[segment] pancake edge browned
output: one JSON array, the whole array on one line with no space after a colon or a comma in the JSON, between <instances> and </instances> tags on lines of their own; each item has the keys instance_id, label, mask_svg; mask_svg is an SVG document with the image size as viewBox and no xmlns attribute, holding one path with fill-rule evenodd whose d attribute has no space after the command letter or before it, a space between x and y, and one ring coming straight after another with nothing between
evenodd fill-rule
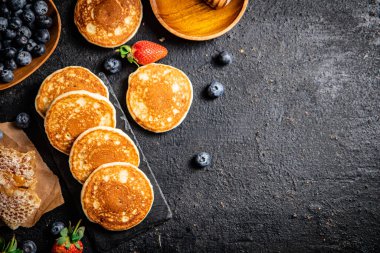
<instances>
[{"instance_id":1,"label":"pancake edge browned","mask_svg":"<svg viewBox=\"0 0 380 253\"><path fill-rule=\"evenodd\" d=\"M143 6L141 0L139 0L140 6L140 13L141 13L139 22L134 31L129 37L125 39L122 43L114 45L108 45L100 43L96 43L96 42L90 40L86 34L87 33L82 32L80 26L81 28L80 24L77 23L76 15L78 6L79 5L79 1L77 1L74 12L74 22L80 34L90 43L100 47L107 48L113 48L118 47L123 45L133 38L135 36L141 25L143 17Z\"/></svg>"},{"instance_id":2,"label":"pancake edge browned","mask_svg":"<svg viewBox=\"0 0 380 253\"><path fill-rule=\"evenodd\" d=\"M86 70L95 77L96 77L101 84L106 90L107 91L106 98L109 98L109 92L108 88L100 78L87 68L80 66L68 66L61 69L59 69L55 71L45 78L43 82L41 84L36 97L35 100L35 108L38 114L43 118L45 118L45 117L42 112L38 109L37 101L39 97L41 97L42 88L49 78L50 78L54 75L72 68L80 68Z\"/></svg>"},{"instance_id":3,"label":"pancake edge browned","mask_svg":"<svg viewBox=\"0 0 380 253\"><path fill-rule=\"evenodd\" d=\"M63 153L67 155L69 155L69 153L67 153L61 150L54 146L49 136L46 131L46 127L48 115L50 114L50 110L59 100L63 98L71 95L78 94L87 95L93 98L98 99L104 101L110 105L112 109L113 113L113 125L114 129L116 126L116 111L112 103L106 98L101 95L96 93L92 93L84 90L79 90L75 91L72 91L62 94L59 96L53 101L46 114L46 116L44 120L44 124L45 132L50 143L54 148Z\"/></svg>"},{"instance_id":4,"label":"pancake edge browned","mask_svg":"<svg viewBox=\"0 0 380 253\"><path fill-rule=\"evenodd\" d=\"M180 125L185 119L191 107L193 100L193 86L191 81L189 77L181 70L175 67L169 65L157 63L152 63L147 65L139 67L136 71L131 74L130 75L128 79L128 85L130 82L132 77L137 74L137 72L147 66L154 65L160 65L174 69L178 70L179 71L186 77L189 82L190 86L191 94L190 102L186 112L178 123L172 127L164 130L158 130L147 127L143 125L139 122L136 120L136 116L133 112L130 105L128 98L129 89L127 90L126 97L126 102L128 110L130 114L136 123L146 130L156 133L162 133L170 131L174 129Z\"/></svg>"},{"instance_id":5,"label":"pancake edge browned","mask_svg":"<svg viewBox=\"0 0 380 253\"><path fill-rule=\"evenodd\" d=\"M84 183L80 181L73 172L73 154L74 146L85 136L93 131L102 130L108 131L120 134L131 142L138 156L138 163L137 168L140 164L140 156L139 151L134 141L125 133L121 130L120 129L103 126L99 126L88 129L81 134L80 134L74 142L71 149L69 157L69 164L70 170L73 176L79 183L83 184Z\"/></svg>"},{"instance_id":6,"label":"pancake edge browned","mask_svg":"<svg viewBox=\"0 0 380 253\"><path fill-rule=\"evenodd\" d=\"M129 163L123 162L112 162L114 163L109 163L99 166L89 177L83 185L81 192L81 197L80 195L81 201L82 209L84 213L88 220L92 222L100 225L104 228L110 231L123 231L128 230L136 226L146 219L152 208L154 201L154 192L153 187L149 179L144 172L137 167ZM152 195L152 198L150 207L148 211L144 217L142 218L140 222L131 227L127 229L113 229L107 228L98 223L97 223L90 219L86 211L83 207L84 207L83 201L84 193L86 189L87 185L95 174L98 171L104 168L110 167L112 166L130 166L137 170L144 178L148 181Z\"/></svg>"}]
</instances>

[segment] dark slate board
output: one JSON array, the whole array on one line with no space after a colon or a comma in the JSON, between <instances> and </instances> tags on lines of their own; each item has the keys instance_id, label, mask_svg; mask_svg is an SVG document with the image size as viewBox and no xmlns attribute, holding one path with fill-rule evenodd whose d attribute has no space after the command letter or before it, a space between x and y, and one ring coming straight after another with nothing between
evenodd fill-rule
<instances>
[{"instance_id":1,"label":"dark slate board","mask_svg":"<svg viewBox=\"0 0 380 253\"><path fill-rule=\"evenodd\" d=\"M129 230L120 232L114 232L103 229L101 226L90 222L86 219L81 207L80 198L80 193L82 186L72 176L69 169L68 156L54 149L50 144L45 134L43 120L36 112L31 116L37 120L32 120L33 124L26 132L41 154L44 160L55 173L59 176L71 195L65 203L72 202L82 218L83 216L86 229L86 234L97 252L106 252L120 244L129 240L137 235L154 227L172 218L172 213L152 171L124 113L118 101L110 83L104 73L98 73L99 77L103 80L109 90L110 96L110 100L115 107L117 119L117 127L125 132L133 139L139 150L141 159L139 168L145 173L150 180L154 190L154 202L150 212L144 221L135 227ZM40 131L35 131L36 128Z\"/></svg>"}]
</instances>

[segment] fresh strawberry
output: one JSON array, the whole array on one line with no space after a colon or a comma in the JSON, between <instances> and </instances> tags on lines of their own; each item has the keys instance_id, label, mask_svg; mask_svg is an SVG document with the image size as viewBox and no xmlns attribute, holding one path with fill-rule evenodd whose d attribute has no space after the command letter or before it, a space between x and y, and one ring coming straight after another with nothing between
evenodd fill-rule
<instances>
[{"instance_id":1,"label":"fresh strawberry","mask_svg":"<svg viewBox=\"0 0 380 253\"><path fill-rule=\"evenodd\" d=\"M83 245L81 241L83 237L85 229L83 226L79 227L81 220L80 220L75 227L75 228L72 227L70 222L68 229L67 227L63 228L60 232L60 236L56 241L52 248L51 253L79 253L83 252Z\"/></svg>"},{"instance_id":2,"label":"fresh strawberry","mask_svg":"<svg viewBox=\"0 0 380 253\"><path fill-rule=\"evenodd\" d=\"M17 248L17 239L16 241L15 236L13 236L10 242L7 243L9 244L6 244L4 238L0 237L0 253L20 253L24 252L22 250Z\"/></svg>"},{"instance_id":3,"label":"fresh strawberry","mask_svg":"<svg viewBox=\"0 0 380 253\"><path fill-rule=\"evenodd\" d=\"M127 58L130 63L134 63L139 66L140 65L145 65L156 62L164 57L168 54L168 50L164 47L158 44L149 41L143 40L144 41L139 41L135 43L132 47L125 45L121 46L117 51L120 52L122 58Z\"/></svg>"}]
</instances>

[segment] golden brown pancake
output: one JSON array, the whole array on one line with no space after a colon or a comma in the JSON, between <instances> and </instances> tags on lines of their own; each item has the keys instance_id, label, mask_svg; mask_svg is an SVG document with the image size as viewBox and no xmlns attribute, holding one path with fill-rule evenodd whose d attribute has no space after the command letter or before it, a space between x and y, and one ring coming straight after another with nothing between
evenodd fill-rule
<instances>
[{"instance_id":1,"label":"golden brown pancake","mask_svg":"<svg viewBox=\"0 0 380 253\"><path fill-rule=\"evenodd\" d=\"M45 130L51 144L57 149L65 154L69 154L72 145L76 138L83 132L90 128L98 126L104 126L115 127L116 123L116 119L115 110L112 104L104 97L101 95L80 90L82 91L73 91L60 95L54 100L46 114L45 121Z\"/></svg>"},{"instance_id":2,"label":"golden brown pancake","mask_svg":"<svg viewBox=\"0 0 380 253\"><path fill-rule=\"evenodd\" d=\"M139 28L142 18L142 5L140 0L78 0L75 8L74 21L79 31L89 42L102 47L111 48L123 45L133 37Z\"/></svg>"},{"instance_id":3,"label":"golden brown pancake","mask_svg":"<svg viewBox=\"0 0 380 253\"><path fill-rule=\"evenodd\" d=\"M114 162L127 162L137 167L139 166L139 153L137 148L132 139L121 130L109 127L96 127L87 130L80 135L73 144L70 154L69 165L70 163L70 169L73 175L80 183L84 183L87 178L95 169L104 164Z\"/></svg>"},{"instance_id":4,"label":"golden brown pancake","mask_svg":"<svg viewBox=\"0 0 380 253\"><path fill-rule=\"evenodd\" d=\"M139 125L148 130L154 132L165 132L173 129L179 125L185 118L191 106L193 95L193 90L191 82L187 76L180 70L171 66L160 64L149 64L139 68L129 76L129 84L126 98L128 110L133 118Z\"/></svg>"},{"instance_id":5,"label":"golden brown pancake","mask_svg":"<svg viewBox=\"0 0 380 253\"><path fill-rule=\"evenodd\" d=\"M86 181L83 186L81 194L81 200L83 211L90 221L100 224L106 229L114 231L127 230L137 225L144 220L151 208L154 200L154 195L152 187L149 180L143 172L136 167L128 163L115 162L103 165L94 171Z\"/></svg>"},{"instance_id":6,"label":"golden brown pancake","mask_svg":"<svg viewBox=\"0 0 380 253\"><path fill-rule=\"evenodd\" d=\"M44 117L50 105L55 98L62 94L70 91L79 90L86 90L93 93L97 93L103 96L108 98L109 94L107 88L101 80L89 70L85 68L77 66L71 66L58 70L53 73L46 78L41 85L35 101L35 106L38 113L43 117Z\"/></svg>"}]
</instances>

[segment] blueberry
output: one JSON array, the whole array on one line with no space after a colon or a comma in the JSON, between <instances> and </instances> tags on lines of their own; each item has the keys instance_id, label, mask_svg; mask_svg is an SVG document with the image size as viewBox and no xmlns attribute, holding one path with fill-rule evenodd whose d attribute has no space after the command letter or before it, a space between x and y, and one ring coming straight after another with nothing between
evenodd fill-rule
<instances>
[{"instance_id":1,"label":"blueberry","mask_svg":"<svg viewBox=\"0 0 380 253\"><path fill-rule=\"evenodd\" d=\"M20 128L28 128L28 127L30 123L30 117L27 113L21 112L23 113L18 114L16 118L16 126Z\"/></svg>"},{"instance_id":2,"label":"blueberry","mask_svg":"<svg viewBox=\"0 0 380 253\"><path fill-rule=\"evenodd\" d=\"M0 141L2 138L3 140L4 134L0 129Z\"/></svg>"},{"instance_id":3,"label":"blueberry","mask_svg":"<svg viewBox=\"0 0 380 253\"><path fill-rule=\"evenodd\" d=\"M27 10L32 9L32 5L33 7L32 3L28 3L24 6L24 10ZM32 1L27 1L30 2Z\"/></svg>"},{"instance_id":4,"label":"blueberry","mask_svg":"<svg viewBox=\"0 0 380 253\"><path fill-rule=\"evenodd\" d=\"M211 155L210 154L205 152L201 152L201 153L196 154L194 158L194 162L197 167L203 168L211 165L212 159Z\"/></svg>"},{"instance_id":5,"label":"blueberry","mask_svg":"<svg viewBox=\"0 0 380 253\"><path fill-rule=\"evenodd\" d=\"M224 66L230 64L232 61L232 56L226 51L224 51L220 53L216 58L216 62L220 65Z\"/></svg>"},{"instance_id":6,"label":"blueberry","mask_svg":"<svg viewBox=\"0 0 380 253\"><path fill-rule=\"evenodd\" d=\"M8 1L8 5L10 9L10 10L14 11L14 12L19 10L23 8L26 4L26 0L10 0Z\"/></svg>"},{"instance_id":7,"label":"blueberry","mask_svg":"<svg viewBox=\"0 0 380 253\"><path fill-rule=\"evenodd\" d=\"M12 17L10 20L9 24L9 28L14 29L19 29L22 25L22 20L18 17Z\"/></svg>"},{"instance_id":8,"label":"blueberry","mask_svg":"<svg viewBox=\"0 0 380 253\"><path fill-rule=\"evenodd\" d=\"M223 95L224 93L224 87L221 83L217 81L213 81L208 87L207 90L207 94L212 98L217 98Z\"/></svg>"},{"instance_id":9,"label":"blueberry","mask_svg":"<svg viewBox=\"0 0 380 253\"><path fill-rule=\"evenodd\" d=\"M23 10L22 9L15 11L13 14L13 16L20 17L23 12Z\"/></svg>"},{"instance_id":10,"label":"blueberry","mask_svg":"<svg viewBox=\"0 0 380 253\"><path fill-rule=\"evenodd\" d=\"M50 34L48 30L46 29L40 29L35 32L34 37L36 41L44 44L50 40Z\"/></svg>"},{"instance_id":11,"label":"blueberry","mask_svg":"<svg viewBox=\"0 0 380 253\"><path fill-rule=\"evenodd\" d=\"M63 228L65 228L65 226L63 222L61 222L57 221L59 222L54 222L51 227L51 231L50 229L51 234L56 235L58 235Z\"/></svg>"},{"instance_id":12,"label":"blueberry","mask_svg":"<svg viewBox=\"0 0 380 253\"><path fill-rule=\"evenodd\" d=\"M111 58L106 59L103 64L104 68L110 73L113 74L121 71L122 66L121 61L115 58L111 57Z\"/></svg>"},{"instance_id":13,"label":"blueberry","mask_svg":"<svg viewBox=\"0 0 380 253\"><path fill-rule=\"evenodd\" d=\"M4 64L0 62L0 74L1 72L5 67Z\"/></svg>"},{"instance_id":14,"label":"blueberry","mask_svg":"<svg viewBox=\"0 0 380 253\"><path fill-rule=\"evenodd\" d=\"M8 26L8 20L6 18L2 17L0 17L0 32L2 32L6 30Z\"/></svg>"},{"instance_id":15,"label":"blueberry","mask_svg":"<svg viewBox=\"0 0 380 253\"><path fill-rule=\"evenodd\" d=\"M0 76L0 81L5 83L9 83L9 82L13 81L14 77L13 72L11 70L5 69L1 71Z\"/></svg>"},{"instance_id":16,"label":"blueberry","mask_svg":"<svg viewBox=\"0 0 380 253\"><path fill-rule=\"evenodd\" d=\"M11 47L12 43L12 40L5 40L1 43L3 44L3 48L6 48Z\"/></svg>"},{"instance_id":17,"label":"blueberry","mask_svg":"<svg viewBox=\"0 0 380 253\"><path fill-rule=\"evenodd\" d=\"M29 39L27 45L25 46L25 50L29 52L32 52L33 50L37 45L37 44L33 39Z\"/></svg>"},{"instance_id":18,"label":"blueberry","mask_svg":"<svg viewBox=\"0 0 380 253\"><path fill-rule=\"evenodd\" d=\"M18 35L20 35L24 36L28 38L31 38L32 34L31 29L26 26L21 26L18 30Z\"/></svg>"},{"instance_id":19,"label":"blueberry","mask_svg":"<svg viewBox=\"0 0 380 253\"><path fill-rule=\"evenodd\" d=\"M46 48L44 44L37 44L32 51L32 54L37 57L42 55L45 54L46 50Z\"/></svg>"},{"instance_id":20,"label":"blueberry","mask_svg":"<svg viewBox=\"0 0 380 253\"><path fill-rule=\"evenodd\" d=\"M39 15L45 15L48 11L48 6L46 2L44 1L38 1L34 3L34 9L36 14Z\"/></svg>"},{"instance_id":21,"label":"blueberry","mask_svg":"<svg viewBox=\"0 0 380 253\"><path fill-rule=\"evenodd\" d=\"M37 247L36 245L33 241L29 240L28 240L23 242L22 247L23 253L36 253L37 251Z\"/></svg>"},{"instance_id":22,"label":"blueberry","mask_svg":"<svg viewBox=\"0 0 380 253\"><path fill-rule=\"evenodd\" d=\"M35 20L35 16L32 10L28 9L26 10L22 13L20 17L21 17L22 20L28 24L30 24L34 22Z\"/></svg>"},{"instance_id":23,"label":"blueberry","mask_svg":"<svg viewBox=\"0 0 380 253\"><path fill-rule=\"evenodd\" d=\"M53 21L51 17L44 15L40 16L37 16L36 18L36 22L35 22L38 27L41 28L49 28L53 25Z\"/></svg>"},{"instance_id":24,"label":"blueberry","mask_svg":"<svg viewBox=\"0 0 380 253\"><path fill-rule=\"evenodd\" d=\"M30 64L32 60L32 57L30 53L26 51L20 51L17 56L16 59L17 64L20 66L25 66Z\"/></svg>"},{"instance_id":25,"label":"blueberry","mask_svg":"<svg viewBox=\"0 0 380 253\"><path fill-rule=\"evenodd\" d=\"M17 70L17 65L14 59L10 59L6 61L5 62L5 68L9 70L14 71L16 68Z\"/></svg>"},{"instance_id":26,"label":"blueberry","mask_svg":"<svg viewBox=\"0 0 380 253\"><path fill-rule=\"evenodd\" d=\"M10 17L11 13L10 11L5 4L1 4L0 7L0 16L7 18Z\"/></svg>"},{"instance_id":27,"label":"blueberry","mask_svg":"<svg viewBox=\"0 0 380 253\"><path fill-rule=\"evenodd\" d=\"M11 59L15 58L16 54L17 54L17 50L16 49L12 47L9 47L5 49L4 52L4 58L7 59Z\"/></svg>"},{"instance_id":28,"label":"blueberry","mask_svg":"<svg viewBox=\"0 0 380 253\"><path fill-rule=\"evenodd\" d=\"M11 29L8 29L4 31L3 34L3 38L9 40L10 40L14 39L17 35L16 31Z\"/></svg>"},{"instance_id":29,"label":"blueberry","mask_svg":"<svg viewBox=\"0 0 380 253\"><path fill-rule=\"evenodd\" d=\"M17 36L14 41L16 45L20 47L24 47L28 42L28 38L25 36L24 36L20 35L22 36Z\"/></svg>"}]
</instances>

